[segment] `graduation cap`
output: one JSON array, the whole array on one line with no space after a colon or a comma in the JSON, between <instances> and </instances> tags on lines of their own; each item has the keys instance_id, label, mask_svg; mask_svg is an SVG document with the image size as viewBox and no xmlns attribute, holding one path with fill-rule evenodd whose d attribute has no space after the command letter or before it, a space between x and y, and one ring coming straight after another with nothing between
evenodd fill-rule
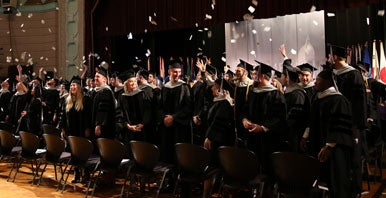
<instances>
[{"instance_id":1,"label":"graduation cap","mask_svg":"<svg viewBox=\"0 0 386 198\"><path fill-rule=\"evenodd\" d=\"M103 67L97 67L96 69L98 70L96 72L105 77L108 78L108 73L107 69L106 69Z\"/></svg>"},{"instance_id":2,"label":"graduation cap","mask_svg":"<svg viewBox=\"0 0 386 198\"><path fill-rule=\"evenodd\" d=\"M273 76L272 75L272 71L276 72L278 71L273 68L273 67L259 61L255 60L255 63L256 61L259 65L254 69L258 69L258 70L261 74L265 74L266 75L269 77Z\"/></svg>"},{"instance_id":3,"label":"graduation cap","mask_svg":"<svg viewBox=\"0 0 386 198\"><path fill-rule=\"evenodd\" d=\"M239 67L246 69L244 70L250 71L254 69L254 66L247 62L241 59L239 59L240 63L236 66Z\"/></svg>"},{"instance_id":4,"label":"graduation cap","mask_svg":"<svg viewBox=\"0 0 386 198\"><path fill-rule=\"evenodd\" d=\"M149 72L147 70L143 69L139 71L138 74L140 76L141 76L147 80L149 76Z\"/></svg>"},{"instance_id":5,"label":"graduation cap","mask_svg":"<svg viewBox=\"0 0 386 198\"><path fill-rule=\"evenodd\" d=\"M169 65L169 69L173 69L177 68L181 69L182 68L180 63L175 61L171 62Z\"/></svg>"},{"instance_id":6,"label":"graduation cap","mask_svg":"<svg viewBox=\"0 0 386 198\"><path fill-rule=\"evenodd\" d=\"M214 75L218 74L217 73L217 70L214 66L210 65L206 65L206 70L209 74Z\"/></svg>"},{"instance_id":7,"label":"graduation cap","mask_svg":"<svg viewBox=\"0 0 386 198\"><path fill-rule=\"evenodd\" d=\"M230 91L228 92L233 92L233 88L228 81L227 81L222 78L219 78L215 80L215 84L220 86L220 91L225 90Z\"/></svg>"},{"instance_id":8,"label":"graduation cap","mask_svg":"<svg viewBox=\"0 0 386 198\"><path fill-rule=\"evenodd\" d=\"M33 79L39 81L40 84L42 84L43 80L38 76L37 76Z\"/></svg>"},{"instance_id":9,"label":"graduation cap","mask_svg":"<svg viewBox=\"0 0 386 198\"><path fill-rule=\"evenodd\" d=\"M305 71L312 72L318 69L314 67L308 63L303 63L305 64L298 65L297 68L298 68L302 71Z\"/></svg>"},{"instance_id":10,"label":"graduation cap","mask_svg":"<svg viewBox=\"0 0 386 198\"><path fill-rule=\"evenodd\" d=\"M234 76L234 72L233 72L230 70L229 70L224 74L228 74L231 78L232 77Z\"/></svg>"},{"instance_id":11,"label":"graduation cap","mask_svg":"<svg viewBox=\"0 0 386 198\"><path fill-rule=\"evenodd\" d=\"M347 52L346 48L338 46L332 45L331 44L332 50L333 55L335 55L342 58L347 58Z\"/></svg>"},{"instance_id":12,"label":"graduation cap","mask_svg":"<svg viewBox=\"0 0 386 198\"><path fill-rule=\"evenodd\" d=\"M137 77L136 76L134 71L125 71L127 72L122 72L124 73L120 74L118 78L122 80L122 82L124 82L131 78Z\"/></svg>"},{"instance_id":13,"label":"graduation cap","mask_svg":"<svg viewBox=\"0 0 386 198\"><path fill-rule=\"evenodd\" d=\"M70 83L76 83L80 85L81 85L82 80L81 79L79 76L73 76L71 80L70 79Z\"/></svg>"},{"instance_id":14,"label":"graduation cap","mask_svg":"<svg viewBox=\"0 0 386 198\"><path fill-rule=\"evenodd\" d=\"M333 70L331 69L324 69L324 70L320 72L317 76L320 78L324 79L332 83L334 83L333 74Z\"/></svg>"},{"instance_id":15,"label":"graduation cap","mask_svg":"<svg viewBox=\"0 0 386 198\"><path fill-rule=\"evenodd\" d=\"M355 68L362 72L366 73L368 72L367 68L368 68L371 66L367 63L365 63L361 61L359 61L355 66L354 64L354 68Z\"/></svg>"},{"instance_id":16,"label":"graduation cap","mask_svg":"<svg viewBox=\"0 0 386 198\"><path fill-rule=\"evenodd\" d=\"M294 67L290 65L283 65L283 73L290 78L291 81L298 82L299 77L297 77L299 76L297 75L301 73L301 71L298 67Z\"/></svg>"}]
</instances>

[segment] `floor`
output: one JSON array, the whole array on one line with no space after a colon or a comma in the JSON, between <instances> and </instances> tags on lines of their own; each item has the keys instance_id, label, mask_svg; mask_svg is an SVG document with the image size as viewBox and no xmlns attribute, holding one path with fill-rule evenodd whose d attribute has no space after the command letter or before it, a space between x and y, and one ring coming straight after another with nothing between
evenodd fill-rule
<instances>
[{"instance_id":1,"label":"floor","mask_svg":"<svg viewBox=\"0 0 386 198\"><path fill-rule=\"evenodd\" d=\"M6 181L11 165L8 163L0 163L0 198L32 197L64 197L69 198L84 197L86 186L79 184L73 185L71 184L67 186L63 194L56 191L57 182L55 180L53 166L49 165L44 175L42 182L39 187L31 184L33 176L29 165L22 166L21 171L18 175L15 182ZM371 191L363 193L363 198L386 197L386 167L383 170L383 176L382 180L378 179L376 183L372 178L370 184ZM122 182L120 179L115 186L109 187L99 186L96 191L94 197L119 197ZM132 190L129 192L135 192L128 195L131 197L154 197L155 193L154 189L150 192L140 192ZM170 197L174 197L171 193L167 194L163 193L159 196L165 198ZM368 183L364 182L363 187L366 191ZM70 176L69 181L73 178Z\"/></svg>"}]
</instances>

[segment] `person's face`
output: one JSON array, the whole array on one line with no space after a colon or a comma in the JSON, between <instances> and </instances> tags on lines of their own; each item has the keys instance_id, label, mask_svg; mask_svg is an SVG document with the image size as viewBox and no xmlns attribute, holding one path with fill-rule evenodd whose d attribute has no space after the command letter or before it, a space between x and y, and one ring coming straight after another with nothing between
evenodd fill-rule
<instances>
[{"instance_id":1,"label":"person's face","mask_svg":"<svg viewBox=\"0 0 386 198\"><path fill-rule=\"evenodd\" d=\"M149 74L148 81L148 83L153 83L155 79L153 75L154 74Z\"/></svg>"},{"instance_id":2,"label":"person's face","mask_svg":"<svg viewBox=\"0 0 386 198\"><path fill-rule=\"evenodd\" d=\"M179 79L181 75L181 69L179 68L171 68L173 69L169 69L170 80L173 82L177 82Z\"/></svg>"},{"instance_id":3,"label":"person's face","mask_svg":"<svg viewBox=\"0 0 386 198\"><path fill-rule=\"evenodd\" d=\"M77 92L79 88L77 83L71 83L70 86L70 91L72 95L76 95Z\"/></svg>"},{"instance_id":4,"label":"person's face","mask_svg":"<svg viewBox=\"0 0 386 198\"><path fill-rule=\"evenodd\" d=\"M252 80L257 81L258 73L256 70L253 70L251 74L251 76Z\"/></svg>"},{"instance_id":5,"label":"person's face","mask_svg":"<svg viewBox=\"0 0 386 198\"><path fill-rule=\"evenodd\" d=\"M129 91L133 91L138 86L137 81L135 77L133 77L127 80L127 90Z\"/></svg>"},{"instance_id":6,"label":"person's face","mask_svg":"<svg viewBox=\"0 0 386 198\"><path fill-rule=\"evenodd\" d=\"M215 97L219 95L218 90L219 92L219 85L215 84L214 84L211 89L213 97L214 96Z\"/></svg>"},{"instance_id":7,"label":"person's face","mask_svg":"<svg viewBox=\"0 0 386 198\"><path fill-rule=\"evenodd\" d=\"M243 77L245 73L245 69L244 69L241 67L237 67L236 69L236 73L235 74L238 79L242 78Z\"/></svg>"},{"instance_id":8,"label":"person's face","mask_svg":"<svg viewBox=\"0 0 386 198\"><path fill-rule=\"evenodd\" d=\"M198 74L197 72L196 79L197 80L201 80L202 75L201 75L200 71Z\"/></svg>"},{"instance_id":9,"label":"person's face","mask_svg":"<svg viewBox=\"0 0 386 198\"><path fill-rule=\"evenodd\" d=\"M322 78L318 77L317 77L315 81L315 83L314 90L318 92L318 91L322 91L326 89L327 87L328 89L328 81Z\"/></svg>"},{"instance_id":10,"label":"person's face","mask_svg":"<svg viewBox=\"0 0 386 198\"><path fill-rule=\"evenodd\" d=\"M95 84L98 88L99 87L106 84L107 80L106 77L105 77L102 75L98 73L96 73L94 78L95 82Z\"/></svg>"},{"instance_id":11,"label":"person's face","mask_svg":"<svg viewBox=\"0 0 386 198\"><path fill-rule=\"evenodd\" d=\"M116 84L116 79L114 78L110 78L110 82L111 86L115 86Z\"/></svg>"},{"instance_id":12,"label":"person's face","mask_svg":"<svg viewBox=\"0 0 386 198\"><path fill-rule=\"evenodd\" d=\"M8 89L9 88L9 84L8 81L4 81L1 85L3 88Z\"/></svg>"},{"instance_id":13,"label":"person's face","mask_svg":"<svg viewBox=\"0 0 386 198\"><path fill-rule=\"evenodd\" d=\"M301 82L305 85L308 85L311 81L312 83L312 73L308 71L302 71L302 72L299 76Z\"/></svg>"}]
</instances>

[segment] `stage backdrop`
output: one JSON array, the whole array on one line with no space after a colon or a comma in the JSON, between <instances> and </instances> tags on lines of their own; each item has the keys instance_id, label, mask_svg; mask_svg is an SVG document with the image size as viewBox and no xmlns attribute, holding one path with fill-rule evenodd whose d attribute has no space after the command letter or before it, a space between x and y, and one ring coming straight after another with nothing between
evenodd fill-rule
<instances>
[{"instance_id":1,"label":"stage backdrop","mask_svg":"<svg viewBox=\"0 0 386 198\"><path fill-rule=\"evenodd\" d=\"M281 44L285 45L287 52L287 56L291 59L294 66L307 62L321 69L321 64L325 63L326 59L325 50L325 34L324 11L317 11L309 13L283 16L267 19L258 19L254 20L230 23L225 23L226 55L226 61L233 71L241 58L256 66L255 60L266 63L281 71L283 59L280 53L279 48Z\"/></svg>"}]
</instances>

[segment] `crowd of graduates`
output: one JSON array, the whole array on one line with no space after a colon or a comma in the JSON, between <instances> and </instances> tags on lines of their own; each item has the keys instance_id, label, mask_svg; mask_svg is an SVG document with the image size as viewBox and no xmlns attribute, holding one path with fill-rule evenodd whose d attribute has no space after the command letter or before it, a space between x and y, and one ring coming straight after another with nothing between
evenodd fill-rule
<instances>
[{"instance_id":1,"label":"crowd of graduates","mask_svg":"<svg viewBox=\"0 0 386 198\"><path fill-rule=\"evenodd\" d=\"M280 46L279 52L284 56L281 72L268 65L257 61L256 68L241 59L234 73L225 66L223 74L210 64L210 59L197 59L196 66L199 71L195 78L184 81L179 62L170 62L168 70L168 81L157 78L155 73L142 69L136 72L132 70L110 76L105 67L98 67L94 77L85 77L87 70L80 76L75 76L69 81L61 78L43 77L41 69L37 78L27 78L19 65L15 91L10 90L8 79L2 82L0 91L1 127L17 134L20 131L27 131L42 136L42 124L55 125L61 133L62 138L69 136L83 136L93 141L101 137L117 139L124 143L130 156L129 141L134 140L146 141L158 145L161 149L161 161L176 164L174 145L180 142L186 142L200 145L212 151L211 167L220 167L216 149L222 146L235 146L251 150L257 155L261 163L260 172L269 176L265 192L272 191L274 179L270 155L276 151L291 151L313 156L321 162L321 180L327 183L331 197L352 197L360 194L362 189L362 159L368 158L368 148L374 144L382 142L381 131L381 121L377 107L377 101L384 95L385 89L383 84L365 77L366 70L365 65L359 64L353 67L346 63L347 51L334 45L333 52L314 81L316 67L307 63L297 66L292 65L284 46ZM204 196L209 197L211 186L209 182L204 182ZM73 182L81 182L80 170L76 169ZM169 184L173 185L173 174L171 174Z\"/></svg>"}]
</instances>

